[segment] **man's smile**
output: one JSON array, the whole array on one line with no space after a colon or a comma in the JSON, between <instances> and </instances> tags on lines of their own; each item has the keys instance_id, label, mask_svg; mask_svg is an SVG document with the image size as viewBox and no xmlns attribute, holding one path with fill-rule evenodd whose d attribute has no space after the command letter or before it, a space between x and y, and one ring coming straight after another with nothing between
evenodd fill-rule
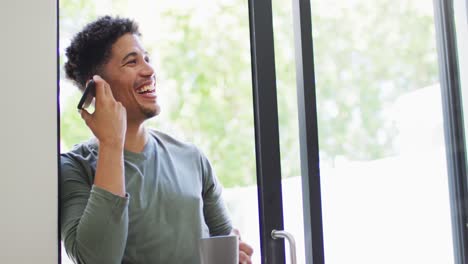
<instances>
[{"instance_id":1,"label":"man's smile","mask_svg":"<svg viewBox=\"0 0 468 264\"><path fill-rule=\"evenodd\" d=\"M139 85L135 90L136 94L144 98L152 99L156 98L156 86L154 80L149 80Z\"/></svg>"}]
</instances>

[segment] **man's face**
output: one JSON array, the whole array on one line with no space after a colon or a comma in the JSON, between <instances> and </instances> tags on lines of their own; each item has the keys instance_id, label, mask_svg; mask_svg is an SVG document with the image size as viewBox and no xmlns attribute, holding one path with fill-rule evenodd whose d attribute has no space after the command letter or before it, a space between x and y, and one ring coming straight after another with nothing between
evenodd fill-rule
<instances>
[{"instance_id":1,"label":"man's face","mask_svg":"<svg viewBox=\"0 0 468 264\"><path fill-rule=\"evenodd\" d=\"M114 97L117 101L121 102L126 109L127 113L127 118L129 122L142 122L147 119L159 114L160 107L157 101L156 90L156 79L154 70L152 66L149 62L149 57L139 40L138 36L128 33L119 38L112 46L110 59L103 67L102 77L109 83Z\"/></svg>"}]
</instances>

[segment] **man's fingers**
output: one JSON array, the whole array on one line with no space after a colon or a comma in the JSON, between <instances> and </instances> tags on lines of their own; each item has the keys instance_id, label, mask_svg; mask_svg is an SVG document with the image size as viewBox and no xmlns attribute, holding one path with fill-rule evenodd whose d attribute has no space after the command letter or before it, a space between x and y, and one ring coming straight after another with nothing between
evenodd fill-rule
<instances>
[{"instance_id":1,"label":"man's fingers","mask_svg":"<svg viewBox=\"0 0 468 264\"><path fill-rule=\"evenodd\" d=\"M93 78L96 84L96 98L97 100L101 100L107 97L109 97L113 98L112 92L108 83L98 75L94 75Z\"/></svg>"},{"instance_id":2,"label":"man's fingers","mask_svg":"<svg viewBox=\"0 0 468 264\"><path fill-rule=\"evenodd\" d=\"M95 92L96 100L103 98L105 95L104 87L102 78L99 76L94 74L93 79L95 83Z\"/></svg>"},{"instance_id":3,"label":"man's fingers","mask_svg":"<svg viewBox=\"0 0 468 264\"><path fill-rule=\"evenodd\" d=\"M239 229L233 228L231 232L231 234L238 236L239 240L239 263L244 264L252 264L251 257L253 253L253 248L249 245L241 240Z\"/></svg>"},{"instance_id":4,"label":"man's fingers","mask_svg":"<svg viewBox=\"0 0 468 264\"><path fill-rule=\"evenodd\" d=\"M91 123L92 116L86 109L82 109L78 111L80 112L82 118L86 123L89 127Z\"/></svg>"},{"instance_id":5,"label":"man's fingers","mask_svg":"<svg viewBox=\"0 0 468 264\"><path fill-rule=\"evenodd\" d=\"M250 256L249 256L244 252L240 251L239 254L239 263L244 264L252 264L252 262Z\"/></svg>"},{"instance_id":6,"label":"man's fingers","mask_svg":"<svg viewBox=\"0 0 468 264\"><path fill-rule=\"evenodd\" d=\"M104 85L104 92L107 97L114 99L112 92L112 91L109 84L105 81L103 79Z\"/></svg>"},{"instance_id":7,"label":"man's fingers","mask_svg":"<svg viewBox=\"0 0 468 264\"><path fill-rule=\"evenodd\" d=\"M241 252L245 252L248 256L252 256L253 252L253 248L244 242L240 241L239 244L239 251Z\"/></svg>"}]
</instances>

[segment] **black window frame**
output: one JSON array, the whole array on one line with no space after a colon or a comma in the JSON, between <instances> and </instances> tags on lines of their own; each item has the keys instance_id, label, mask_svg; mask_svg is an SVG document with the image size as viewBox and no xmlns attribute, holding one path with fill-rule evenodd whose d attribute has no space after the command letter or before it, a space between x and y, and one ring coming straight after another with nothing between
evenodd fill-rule
<instances>
[{"instance_id":1,"label":"black window frame","mask_svg":"<svg viewBox=\"0 0 468 264\"><path fill-rule=\"evenodd\" d=\"M446 155L449 184L450 204L451 208L452 230L454 253L454 259L456 264L468 264L468 187L466 151L462 98L455 26L454 4L452 0L434 0L434 10L436 33L439 68L440 84L442 99Z\"/></svg>"},{"instance_id":2,"label":"black window frame","mask_svg":"<svg viewBox=\"0 0 468 264\"><path fill-rule=\"evenodd\" d=\"M259 206L261 253L262 263L285 263L284 241L272 239L271 234L272 230L283 230L283 213L278 118L274 47L274 34L272 18L272 0L249 0L249 17L250 27L252 72L255 130L257 177ZM295 39L296 65L296 77L298 108L301 165L306 263L324 264L323 234L320 183L318 133L318 126L315 84L315 72L313 58L313 48L310 0L292 0L293 8Z\"/></svg>"}]
</instances>

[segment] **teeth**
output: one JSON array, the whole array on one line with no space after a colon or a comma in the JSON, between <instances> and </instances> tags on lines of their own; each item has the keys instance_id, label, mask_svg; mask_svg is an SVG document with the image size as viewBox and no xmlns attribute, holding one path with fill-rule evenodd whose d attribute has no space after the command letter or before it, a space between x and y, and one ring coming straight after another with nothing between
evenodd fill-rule
<instances>
[{"instance_id":1,"label":"teeth","mask_svg":"<svg viewBox=\"0 0 468 264\"><path fill-rule=\"evenodd\" d=\"M142 93L148 91L154 90L153 86L149 85L146 85L148 86L145 86L137 90L138 93Z\"/></svg>"}]
</instances>

